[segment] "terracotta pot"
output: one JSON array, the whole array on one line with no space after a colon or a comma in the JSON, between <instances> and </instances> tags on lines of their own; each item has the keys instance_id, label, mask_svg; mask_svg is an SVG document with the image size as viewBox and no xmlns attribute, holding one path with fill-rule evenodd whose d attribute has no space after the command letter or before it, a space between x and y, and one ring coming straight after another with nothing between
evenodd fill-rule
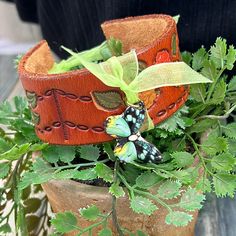
<instances>
[{"instance_id":1,"label":"terracotta pot","mask_svg":"<svg viewBox=\"0 0 236 236\"><path fill-rule=\"evenodd\" d=\"M42 185L43 188L55 213L59 212L70 211L74 212L78 219L79 225L82 227L88 227L91 223L80 217L78 209L94 204L104 213L109 213L111 209L111 196L106 187L100 187L82 184L71 180L65 180L61 181L53 180ZM198 214L197 210L193 215L194 216L192 222L186 227L177 227L166 225L164 221L167 213L166 209L160 206L158 210L153 215L149 216L134 213L129 205L129 200L127 196L117 199L117 212L119 223L124 227L134 232L138 229L142 230L152 236L189 236L194 235L194 229ZM98 235L98 231L102 228L95 228L91 235ZM116 235L110 219L109 225L112 229L115 236ZM65 235L72 236L76 235L75 231Z\"/></svg>"},{"instance_id":2,"label":"terracotta pot","mask_svg":"<svg viewBox=\"0 0 236 236\"><path fill-rule=\"evenodd\" d=\"M105 92L114 91L122 97L123 93L117 88L112 88L105 85L86 69L77 70L65 73L55 74L48 74L48 70L53 66L54 60L46 41L42 41L25 55L20 62L18 67L19 75L29 101L35 123L36 133L41 140L53 144L76 145L101 143L112 139L113 138L105 133L103 125L106 118L111 115L121 114L126 107L122 104L112 110L108 109L98 109L91 95L95 92ZM165 15L146 15L148 16L133 17L105 22L102 26L103 32L107 38L113 37L122 41L125 52L128 52L131 48L136 50L140 63L145 66L149 66L158 63L180 60L180 56L177 31L175 22L172 17ZM155 125L166 119L184 104L188 96L188 87L184 86L176 87L164 87L147 94L139 94L149 100L148 112Z\"/></svg>"}]
</instances>

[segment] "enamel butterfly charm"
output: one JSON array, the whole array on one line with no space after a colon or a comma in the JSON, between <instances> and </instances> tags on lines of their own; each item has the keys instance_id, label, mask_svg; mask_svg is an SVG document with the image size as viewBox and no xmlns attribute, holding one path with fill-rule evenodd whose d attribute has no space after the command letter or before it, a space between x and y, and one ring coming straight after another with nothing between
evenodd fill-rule
<instances>
[{"instance_id":1,"label":"enamel butterfly charm","mask_svg":"<svg viewBox=\"0 0 236 236\"><path fill-rule=\"evenodd\" d=\"M145 115L145 108L143 102L139 102L133 106L128 106L122 115L112 116L108 117L105 122L105 127L106 133L117 139L117 144L114 150L114 154L122 161L128 163L138 160L143 162L158 163L162 160L161 152L152 144L148 142L143 138L141 136L139 130L144 123Z\"/></svg>"}]
</instances>

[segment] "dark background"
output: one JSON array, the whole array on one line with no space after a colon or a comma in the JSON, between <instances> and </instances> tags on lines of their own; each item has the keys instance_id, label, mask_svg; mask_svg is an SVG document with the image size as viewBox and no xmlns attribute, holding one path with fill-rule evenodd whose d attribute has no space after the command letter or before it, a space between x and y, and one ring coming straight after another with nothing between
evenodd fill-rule
<instances>
[{"instance_id":1,"label":"dark background","mask_svg":"<svg viewBox=\"0 0 236 236\"><path fill-rule=\"evenodd\" d=\"M18 12L22 20L30 22L35 22L40 24L44 38L48 41L51 48L61 57L65 56L59 48L62 45L79 51L90 48L102 42L104 37L100 28L100 24L106 20L147 14L162 13L174 16L179 14L181 17L178 24L178 29L180 41L180 47L181 51L187 50L193 52L203 45L207 48L214 43L216 37L221 36L227 39L230 44L236 44L236 0L142 0L15 0Z\"/></svg>"}]
</instances>

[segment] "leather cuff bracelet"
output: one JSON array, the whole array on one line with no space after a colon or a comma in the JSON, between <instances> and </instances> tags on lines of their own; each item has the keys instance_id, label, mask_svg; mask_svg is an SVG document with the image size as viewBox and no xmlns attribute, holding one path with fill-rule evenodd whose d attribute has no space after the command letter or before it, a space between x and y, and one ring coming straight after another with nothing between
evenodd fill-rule
<instances>
[{"instance_id":1,"label":"leather cuff bracelet","mask_svg":"<svg viewBox=\"0 0 236 236\"><path fill-rule=\"evenodd\" d=\"M125 110L125 106L121 104L117 108L105 110L98 109L93 100L91 94L95 92L101 92L115 91L124 96L120 90L109 87L104 84L86 69L77 70L69 72L57 74L47 74L48 70L53 66L54 60L46 41L42 41L27 53L22 59L19 64L19 75L27 96L32 113L33 120L35 124L36 133L41 140L53 144L76 145L101 143L112 139L113 138L104 132L104 122L108 116L121 114ZM147 15L138 17L131 17L123 19L108 21L102 24L103 31L107 39L113 37L122 41L124 52L128 52L132 49L136 49L139 62L141 67L147 67L154 64L172 61L179 61L180 55L178 44L178 37L175 22L172 17L165 15ZM155 90L144 92L139 95L148 106L148 112L155 125L163 121L173 114L186 101L188 94L188 86L179 86L177 87L163 87Z\"/></svg>"}]
</instances>

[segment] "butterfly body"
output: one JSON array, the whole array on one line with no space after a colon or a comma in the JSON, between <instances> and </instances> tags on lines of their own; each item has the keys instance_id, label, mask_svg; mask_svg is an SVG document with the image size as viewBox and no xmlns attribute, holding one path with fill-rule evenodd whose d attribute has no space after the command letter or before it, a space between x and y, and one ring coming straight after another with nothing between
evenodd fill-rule
<instances>
[{"instance_id":1,"label":"butterfly body","mask_svg":"<svg viewBox=\"0 0 236 236\"><path fill-rule=\"evenodd\" d=\"M162 160L161 154L157 148L152 144L143 139L139 131L144 121L145 117L145 110L143 102L139 102L136 106L130 106L126 109L122 115L108 117L105 123L106 132L117 139L117 144L114 150L114 154L122 161L127 162L131 162L137 160L144 162L158 163Z\"/></svg>"}]
</instances>

